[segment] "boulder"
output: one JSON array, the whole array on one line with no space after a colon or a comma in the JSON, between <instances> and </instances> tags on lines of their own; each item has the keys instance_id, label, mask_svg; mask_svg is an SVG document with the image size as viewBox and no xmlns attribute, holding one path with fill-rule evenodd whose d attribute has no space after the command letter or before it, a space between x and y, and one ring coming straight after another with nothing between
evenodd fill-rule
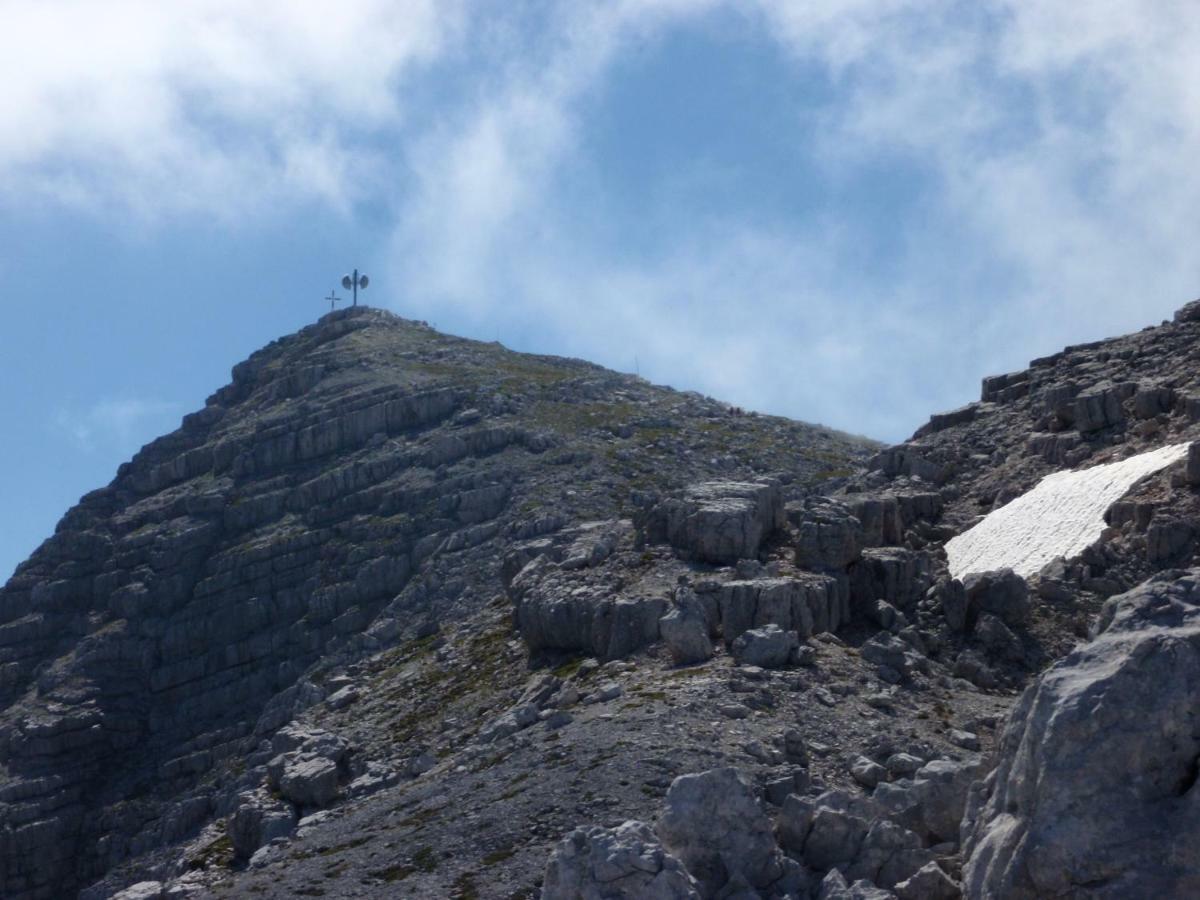
<instances>
[{"instance_id":1,"label":"boulder","mask_svg":"<svg viewBox=\"0 0 1200 900\"><path fill-rule=\"evenodd\" d=\"M873 607L874 600L882 600L903 611L910 611L930 588L933 581L929 557L925 554L898 547L864 549L861 558L850 568L850 586L851 602L854 609L864 611Z\"/></svg>"},{"instance_id":2,"label":"boulder","mask_svg":"<svg viewBox=\"0 0 1200 900\"><path fill-rule=\"evenodd\" d=\"M731 645L737 637L750 628L771 624L796 632L802 639L823 631L833 631L848 620L848 598L842 582L828 575L805 574L794 578L757 578L726 582L719 587L717 594L718 614L724 639L727 645Z\"/></svg>"},{"instance_id":3,"label":"boulder","mask_svg":"<svg viewBox=\"0 0 1200 900\"><path fill-rule=\"evenodd\" d=\"M926 458L922 446L914 444L901 444L883 450L870 459L868 465L872 471L878 471L887 477L908 476L939 484L947 475L946 468Z\"/></svg>"},{"instance_id":4,"label":"boulder","mask_svg":"<svg viewBox=\"0 0 1200 900\"><path fill-rule=\"evenodd\" d=\"M1184 469L1184 477L1187 484L1193 487L1200 486L1200 442L1193 442L1189 446Z\"/></svg>"},{"instance_id":5,"label":"boulder","mask_svg":"<svg viewBox=\"0 0 1200 900\"><path fill-rule=\"evenodd\" d=\"M277 757L268 764L270 782L283 798L301 807L322 807L330 803L338 794L338 765L331 759L313 754L293 751Z\"/></svg>"},{"instance_id":6,"label":"boulder","mask_svg":"<svg viewBox=\"0 0 1200 900\"><path fill-rule=\"evenodd\" d=\"M1001 740L997 768L964 823L964 894L982 898L1024 898L1085 895L1099 898L1200 896L1200 858L1195 849L1200 830L1200 795L1195 788L1200 731L1196 726L1196 698L1200 693L1200 569L1170 573L1105 602L1094 640L1075 649L1039 677L1015 706Z\"/></svg>"},{"instance_id":7,"label":"boulder","mask_svg":"<svg viewBox=\"0 0 1200 900\"><path fill-rule=\"evenodd\" d=\"M817 895L817 900L894 900L895 895L891 892L878 887L864 879L848 884L846 879L839 870L835 869L829 871L821 883Z\"/></svg>"},{"instance_id":8,"label":"boulder","mask_svg":"<svg viewBox=\"0 0 1200 900\"><path fill-rule=\"evenodd\" d=\"M997 571L968 574L963 579L967 600L967 617L969 622L980 612L992 613L1009 626L1022 626L1027 623L1031 612L1028 586L1025 580L1010 569L1002 569Z\"/></svg>"},{"instance_id":9,"label":"boulder","mask_svg":"<svg viewBox=\"0 0 1200 900\"><path fill-rule=\"evenodd\" d=\"M679 498L666 499L651 510L645 523L646 537L652 541L665 541L693 560L721 565L756 557L763 539L784 526L785 522L782 495L778 484L770 483L720 481L693 485Z\"/></svg>"},{"instance_id":10,"label":"boulder","mask_svg":"<svg viewBox=\"0 0 1200 900\"><path fill-rule=\"evenodd\" d=\"M1080 394L1074 400L1074 425L1082 433L1092 432L1107 427L1119 424L1125 420L1121 400L1121 390L1118 386L1102 385Z\"/></svg>"},{"instance_id":11,"label":"boulder","mask_svg":"<svg viewBox=\"0 0 1200 900\"><path fill-rule=\"evenodd\" d=\"M744 632L733 642L732 651L735 662L739 665L757 666L766 669L774 669L786 666L793 657L799 645L798 635L793 631L785 631L775 624L769 624Z\"/></svg>"},{"instance_id":12,"label":"boulder","mask_svg":"<svg viewBox=\"0 0 1200 900\"><path fill-rule=\"evenodd\" d=\"M240 859L248 859L255 851L275 838L287 836L296 828L297 815L290 805L260 793L240 795L238 807L227 822L227 832L236 854Z\"/></svg>"},{"instance_id":13,"label":"boulder","mask_svg":"<svg viewBox=\"0 0 1200 900\"><path fill-rule=\"evenodd\" d=\"M574 571L566 571L546 557L539 557L526 565L513 579L509 592L515 608L514 618L517 629L531 651L552 650L580 652L604 661L622 658L659 639L659 621L667 611L668 601L661 597L623 596L615 593L607 582L580 581Z\"/></svg>"},{"instance_id":14,"label":"boulder","mask_svg":"<svg viewBox=\"0 0 1200 900\"><path fill-rule=\"evenodd\" d=\"M111 900L161 900L166 896L164 883L157 881L143 881L134 884L113 895Z\"/></svg>"},{"instance_id":15,"label":"boulder","mask_svg":"<svg viewBox=\"0 0 1200 900\"><path fill-rule=\"evenodd\" d=\"M851 503L851 508L860 522L864 547L891 546L901 544L904 536L904 523L901 517L899 504L893 495L875 496L856 496Z\"/></svg>"},{"instance_id":16,"label":"boulder","mask_svg":"<svg viewBox=\"0 0 1200 900\"><path fill-rule=\"evenodd\" d=\"M941 578L936 584L927 591L927 597L939 604L944 618L949 628L955 632L962 632L966 629L968 614L967 595L963 584L959 579Z\"/></svg>"},{"instance_id":17,"label":"boulder","mask_svg":"<svg viewBox=\"0 0 1200 900\"><path fill-rule=\"evenodd\" d=\"M1194 529L1187 521L1163 515L1154 515L1146 532L1146 555L1149 562L1158 566L1162 566L1180 558L1192 545Z\"/></svg>"},{"instance_id":18,"label":"boulder","mask_svg":"<svg viewBox=\"0 0 1200 900\"><path fill-rule=\"evenodd\" d=\"M679 860L664 849L648 824L636 821L627 821L614 828L593 827L576 829L554 849L547 864L541 895L544 900L685 900L700 900L698 886Z\"/></svg>"},{"instance_id":19,"label":"boulder","mask_svg":"<svg viewBox=\"0 0 1200 900\"><path fill-rule=\"evenodd\" d=\"M847 566L856 559L863 545L862 526L859 519L849 507L835 500L821 497L808 499L802 503L788 504L787 515L797 532L795 564L804 568L815 570L844 571Z\"/></svg>"},{"instance_id":20,"label":"boulder","mask_svg":"<svg viewBox=\"0 0 1200 900\"><path fill-rule=\"evenodd\" d=\"M917 834L931 844L959 840L959 827L967 802L968 793L973 782L982 774L983 764L977 760L958 761L941 758L927 763L912 778L878 785L872 798L895 821Z\"/></svg>"},{"instance_id":21,"label":"boulder","mask_svg":"<svg viewBox=\"0 0 1200 900\"><path fill-rule=\"evenodd\" d=\"M846 869L847 876L853 880L865 879L883 888L891 888L915 874L925 865L933 860L932 854L923 848L921 839L914 833L887 819L877 819L871 826L863 840L856 858Z\"/></svg>"},{"instance_id":22,"label":"boulder","mask_svg":"<svg viewBox=\"0 0 1200 900\"><path fill-rule=\"evenodd\" d=\"M974 633L975 637L992 658L1015 663L1023 662L1025 658L1025 651L1020 641L1000 618L989 613L982 613L977 621Z\"/></svg>"},{"instance_id":23,"label":"boulder","mask_svg":"<svg viewBox=\"0 0 1200 900\"><path fill-rule=\"evenodd\" d=\"M739 879L752 888L762 888L775 882L784 875L783 857L775 841L771 823L759 804L753 784L742 772L732 767L676 777L668 791L657 831L664 847L680 859L699 884L701 896L709 897Z\"/></svg>"},{"instance_id":24,"label":"boulder","mask_svg":"<svg viewBox=\"0 0 1200 900\"><path fill-rule=\"evenodd\" d=\"M810 824L801 847L792 848L801 854L806 865L818 871L848 865L857 857L869 828L870 812L846 801L845 795L837 791L829 791L817 798L812 809Z\"/></svg>"},{"instance_id":25,"label":"boulder","mask_svg":"<svg viewBox=\"0 0 1200 900\"><path fill-rule=\"evenodd\" d=\"M1133 399L1133 412L1135 417L1139 419L1149 419L1171 411L1175 403L1175 391L1167 385L1145 384L1139 385L1138 390Z\"/></svg>"},{"instance_id":26,"label":"boulder","mask_svg":"<svg viewBox=\"0 0 1200 900\"><path fill-rule=\"evenodd\" d=\"M895 895L902 900L957 900L961 895L961 888L942 869L936 862L929 862L907 879L895 885Z\"/></svg>"},{"instance_id":27,"label":"boulder","mask_svg":"<svg viewBox=\"0 0 1200 900\"><path fill-rule=\"evenodd\" d=\"M703 607L690 590L682 589L676 592L675 607L659 620L659 632L675 665L690 665L707 661L713 654L713 645L709 635L709 624Z\"/></svg>"}]
</instances>

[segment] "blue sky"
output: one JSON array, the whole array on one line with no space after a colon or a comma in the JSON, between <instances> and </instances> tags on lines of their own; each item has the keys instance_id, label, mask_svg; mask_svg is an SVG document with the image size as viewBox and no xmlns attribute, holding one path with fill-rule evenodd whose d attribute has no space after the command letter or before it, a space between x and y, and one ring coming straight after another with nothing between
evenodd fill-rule
<instances>
[{"instance_id":1,"label":"blue sky","mask_svg":"<svg viewBox=\"0 0 1200 900\"><path fill-rule=\"evenodd\" d=\"M746 406L898 441L933 412L976 399L979 379L1063 346L1153 324L1200 293L1200 54L1200 15L1193 3L904 0L615 0L571 3L344 0L340 3L0 0L0 354L8 375L0 384L0 579L49 534L63 510L227 380L230 367L262 344L317 318L340 274L356 264L375 278L364 299L457 333L532 351L575 355Z\"/></svg>"}]
</instances>

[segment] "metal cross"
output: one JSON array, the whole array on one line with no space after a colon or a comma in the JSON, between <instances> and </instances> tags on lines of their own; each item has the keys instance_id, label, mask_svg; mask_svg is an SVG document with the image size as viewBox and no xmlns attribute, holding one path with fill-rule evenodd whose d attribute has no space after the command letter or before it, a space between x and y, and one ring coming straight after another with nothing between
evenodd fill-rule
<instances>
[{"instance_id":1,"label":"metal cross","mask_svg":"<svg viewBox=\"0 0 1200 900\"><path fill-rule=\"evenodd\" d=\"M330 305L331 311L334 309L334 305L336 302L340 302L342 298L336 296L334 291L331 289L330 295L323 299L327 299L330 301Z\"/></svg>"}]
</instances>

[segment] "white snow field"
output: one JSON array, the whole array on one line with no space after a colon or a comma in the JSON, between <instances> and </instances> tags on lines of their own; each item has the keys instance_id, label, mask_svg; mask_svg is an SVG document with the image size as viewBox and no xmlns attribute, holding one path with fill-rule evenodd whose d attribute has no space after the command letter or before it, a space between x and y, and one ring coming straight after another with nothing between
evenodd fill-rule
<instances>
[{"instance_id":1,"label":"white snow field","mask_svg":"<svg viewBox=\"0 0 1200 900\"><path fill-rule=\"evenodd\" d=\"M1044 477L1036 487L987 516L970 529L945 544L951 576L959 578L972 573L1009 568L1022 577L1033 575L1056 557L1074 558L1100 537L1105 527L1104 515L1109 506L1126 494L1138 481L1186 456L1189 444L1184 443L1164 447L1119 461L1082 470L1057 472Z\"/></svg>"}]
</instances>

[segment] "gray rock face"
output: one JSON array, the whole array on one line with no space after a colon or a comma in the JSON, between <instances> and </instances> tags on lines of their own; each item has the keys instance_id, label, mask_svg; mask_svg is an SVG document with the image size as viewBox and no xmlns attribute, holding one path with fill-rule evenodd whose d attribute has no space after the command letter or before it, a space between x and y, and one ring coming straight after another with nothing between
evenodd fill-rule
<instances>
[{"instance_id":1,"label":"gray rock face","mask_svg":"<svg viewBox=\"0 0 1200 900\"><path fill-rule=\"evenodd\" d=\"M1200 821L1194 770L1200 751L1195 699L1200 688L1200 569L1150 583L1107 601L1096 638L1053 665L1021 698L1003 735L998 766L973 815L964 824L965 843L964 892L980 898L1024 898L1077 895L1096 897L1179 897L1200 895L1200 859L1195 850Z\"/></svg>"},{"instance_id":2,"label":"gray rock face","mask_svg":"<svg viewBox=\"0 0 1200 900\"><path fill-rule=\"evenodd\" d=\"M718 597L718 614L725 643L730 644L745 631L753 627L771 624L797 632L802 639L815 633L834 631L849 620L848 596L843 584L831 576L809 574L791 578L760 578L727 582L720 586Z\"/></svg>"},{"instance_id":3,"label":"gray rock face","mask_svg":"<svg viewBox=\"0 0 1200 900\"><path fill-rule=\"evenodd\" d=\"M921 553L898 547L864 549L861 559L850 568L850 585L852 604L856 609L864 610L876 600L882 600L903 611L909 611L926 594L933 582L932 571L927 557Z\"/></svg>"},{"instance_id":4,"label":"gray rock face","mask_svg":"<svg viewBox=\"0 0 1200 900\"><path fill-rule=\"evenodd\" d=\"M1184 474L1186 483L1194 487L1200 484L1200 442L1193 442L1189 447L1185 465Z\"/></svg>"},{"instance_id":5,"label":"gray rock face","mask_svg":"<svg viewBox=\"0 0 1200 900\"><path fill-rule=\"evenodd\" d=\"M1121 401L1123 391L1118 386L1100 386L1076 397L1074 403L1074 425L1081 432L1090 432L1121 423L1124 419L1124 412Z\"/></svg>"},{"instance_id":6,"label":"gray rock face","mask_svg":"<svg viewBox=\"0 0 1200 900\"><path fill-rule=\"evenodd\" d=\"M798 566L813 570L843 571L858 557L863 545L863 529L859 518L847 505L825 498L812 498L802 503L788 504L787 516L796 528L798 535L795 552L795 561Z\"/></svg>"},{"instance_id":7,"label":"gray rock face","mask_svg":"<svg viewBox=\"0 0 1200 900\"><path fill-rule=\"evenodd\" d=\"M271 762L269 769L272 785L284 798L300 807L322 807L330 803L338 794L338 771L336 763L325 757L313 754L292 752L282 755Z\"/></svg>"},{"instance_id":8,"label":"gray rock face","mask_svg":"<svg viewBox=\"0 0 1200 900\"><path fill-rule=\"evenodd\" d=\"M782 497L778 484L769 483L735 482L709 482L691 486L681 497L665 500L652 512L646 526L648 538L653 541L665 541L689 557L700 561L718 564L731 564L738 560L756 557L763 538L782 527L785 521Z\"/></svg>"},{"instance_id":9,"label":"gray rock face","mask_svg":"<svg viewBox=\"0 0 1200 900\"><path fill-rule=\"evenodd\" d=\"M927 596L939 604L945 621L953 632L962 632L967 627L968 613L967 596L965 588L960 580L943 577L927 592Z\"/></svg>"},{"instance_id":10,"label":"gray rock face","mask_svg":"<svg viewBox=\"0 0 1200 900\"><path fill-rule=\"evenodd\" d=\"M690 590L682 589L676 592L674 609L659 620L659 631L675 665L689 665L703 662L712 657L713 645L709 635L709 623L700 602Z\"/></svg>"},{"instance_id":11,"label":"gray rock face","mask_svg":"<svg viewBox=\"0 0 1200 900\"><path fill-rule=\"evenodd\" d=\"M785 667L794 657L799 645L798 637L795 632L782 630L778 625L770 624L757 628L748 630L739 636L732 645L732 653L737 664L755 666L766 669L773 669Z\"/></svg>"},{"instance_id":12,"label":"gray rock face","mask_svg":"<svg viewBox=\"0 0 1200 900\"><path fill-rule=\"evenodd\" d=\"M821 882L817 896L817 900L894 900L895 895L891 892L875 886L865 879L848 884L846 879L838 869L832 869Z\"/></svg>"},{"instance_id":13,"label":"gray rock face","mask_svg":"<svg viewBox=\"0 0 1200 900\"><path fill-rule=\"evenodd\" d=\"M289 835L295 828L298 820L295 810L287 804L277 801L262 793L242 795L238 807L228 821L228 833L235 852L239 858L248 859L255 851L275 838Z\"/></svg>"},{"instance_id":14,"label":"gray rock face","mask_svg":"<svg viewBox=\"0 0 1200 900\"><path fill-rule=\"evenodd\" d=\"M514 601L516 627L532 651L547 649L579 651L603 660L621 658L659 639L659 621L667 611L668 603L664 597L641 597L616 595L608 583L580 583L573 575L546 557L539 557L525 566L512 582L510 593Z\"/></svg>"},{"instance_id":15,"label":"gray rock face","mask_svg":"<svg viewBox=\"0 0 1200 900\"><path fill-rule=\"evenodd\" d=\"M612 829L593 827L574 831L556 847L547 865L542 892L543 900L683 900L699 900L698 886L677 858L664 850L650 826L642 822L628 821Z\"/></svg>"},{"instance_id":16,"label":"gray rock face","mask_svg":"<svg viewBox=\"0 0 1200 900\"><path fill-rule=\"evenodd\" d=\"M963 579L968 605L968 618L980 612L991 613L1008 625L1021 626L1028 621L1031 610L1028 586L1024 579L1017 575L1009 568L995 572L969 574Z\"/></svg>"},{"instance_id":17,"label":"gray rock face","mask_svg":"<svg viewBox=\"0 0 1200 900\"><path fill-rule=\"evenodd\" d=\"M900 506L895 496L883 496L855 497L851 503L851 508L861 524L863 544L867 547L894 546L903 542L905 524L901 515Z\"/></svg>"},{"instance_id":18,"label":"gray rock face","mask_svg":"<svg viewBox=\"0 0 1200 900\"><path fill-rule=\"evenodd\" d=\"M983 765L978 760L962 762L944 759L928 762L912 778L878 785L872 797L893 819L932 843L958 841L960 823L966 808L969 789L982 773Z\"/></svg>"},{"instance_id":19,"label":"gray rock face","mask_svg":"<svg viewBox=\"0 0 1200 900\"><path fill-rule=\"evenodd\" d=\"M961 888L942 869L936 862L930 862L906 880L897 884L894 889L896 896L903 900L957 900L961 895Z\"/></svg>"},{"instance_id":20,"label":"gray rock face","mask_svg":"<svg viewBox=\"0 0 1200 900\"><path fill-rule=\"evenodd\" d=\"M164 885L158 881L143 881L134 884L113 896L112 900L161 900L165 895Z\"/></svg>"},{"instance_id":21,"label":"gray rock face","mask_svg":"<svg viewBox=\"0 0 1200 900\"><path fill-rule=\"evenodd\" d=\"M758 803L752 783L737 769L725 768L676 778L669 789L657 830L665 848L680 859L699 884L702 896L710 897L735 880L741 879L751 888L763 888L783 876L783 864L770 821Z\"/></svg>"},{"instance_id":22,"label":"gray rock face","mask_svg":"<svg viewBox=\"0 0 1200 900\"><path fill-rule=\"evenodd\" d=\"M376 309L341 310L252 354L198 411L122 465L111 484L85 496L0 591L0 896L21 900L107 894L134 871L153 877L201 833L220 832L244 793L259 789L268 759L309 749L261 746L296 716L347 721L373 715L375 674L350 668L419 639L448 676L425 694L396 684L412 703L393 749L368 727L358 732L389 764L372 770L364 758L338 767L346 795L388 783L382 772L417 774L403 763L452 738L426 733L432 705L453 680L461 703L500 662L518 649L496 632L455 652L470 659L439 657L460 625L490 619L496 592L540 554L595 590L566 611L535 610L553 596L531 596L527 619L538 639L602 658L624 656L656 637L674 577L652 582L651 596L598 588L606 568L632 569L632 531L618 517L636 493L669 494L721 478L736 486L692 496L676 536L706 555L759 553L762 537L782 523L779 488L748 484L759 471L787 471L799 490L830 465L851 466L867 452L866 442L766 417L736 416L718 402L665 389L576 360L524 356L494 345L458 339ZM328 795L327 774L294 792L304 803ZM754 454L697 452L707 442L754 447ZM221 866L228 846L203 856L203 865Z\"/></svg>"}]
</instances>

